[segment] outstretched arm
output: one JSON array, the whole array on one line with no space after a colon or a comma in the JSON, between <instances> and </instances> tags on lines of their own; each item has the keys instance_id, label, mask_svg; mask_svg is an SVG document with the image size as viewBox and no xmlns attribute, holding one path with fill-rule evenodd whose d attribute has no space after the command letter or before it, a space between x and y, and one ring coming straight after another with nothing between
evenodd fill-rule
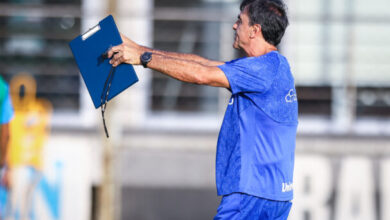
<instances>
[{"instance_id":1,"label":"outstretched arm","mask_svg":"<svg viewBox=\"0 0 390 220\"><path fill-rule=\"evenodd\" d=\"M148 63L148 67L181 81L185 82L219 87L230 88L228 80L222 70L217 67L218 64L206 62L200 62L208 59L200 58L198 56L189 54L183 57L181 56L175 57L175 53L168 52L164 53L154 53L152 49L152 60ZM127 41L122 44L111 48L107 56L111 58L110 63L115 67L122 63L126 63L134 65L140 65L140 57L145 51L151 51L134 43L129 44ZM192 59L191 57L196 57Z\"/></svg>"},{"instance_id":2,"label":"outstretched arm","mask_svg":"<svg viewBox=\"0 0 390 220\"><path fill-rule=\"evenodd\" d=\"M164 56L168 56L174 58L191 61L200 63L201 64L209 66L216 66L224 64L224 62L211 60L205 58L194 54L180 53L158 50L150 48L140 45L137 44L133 41L125 36L125 35L121 34L121 38L122 38L124 44L130 47L134 47L146 52L151 52L154 54L158 54Z\"/></svg>"}]
</instances>

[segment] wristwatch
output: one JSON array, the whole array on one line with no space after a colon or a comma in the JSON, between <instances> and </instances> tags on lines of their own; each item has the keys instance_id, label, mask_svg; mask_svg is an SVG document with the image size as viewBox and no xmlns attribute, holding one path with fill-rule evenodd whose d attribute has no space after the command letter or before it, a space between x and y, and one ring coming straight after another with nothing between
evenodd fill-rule
<instances>
[{"instance_id":1,"label":"wristwatch","mask_svg":"<svg viewBox=\"0 0 390 220\"><path fill-rule=\"evenodd\" d=\"M142 64L144 68L146 68L148 63L151 61L152 57L152 53L150 52L145 52L141 55L140 60L141 60L141 64Z\"/></svg>"}]
</instances>

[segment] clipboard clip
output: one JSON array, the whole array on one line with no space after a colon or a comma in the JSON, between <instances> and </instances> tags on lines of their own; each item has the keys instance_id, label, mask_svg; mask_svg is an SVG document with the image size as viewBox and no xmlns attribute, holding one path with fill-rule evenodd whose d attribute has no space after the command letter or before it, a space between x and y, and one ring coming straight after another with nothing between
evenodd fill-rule
<instances>
[{"instance_id":1,"label":"clipboard clip","mask_svg":"<svg viewBox=\"0 0 390 220\"><path fill-rule=\"evenodd\" d=\"M97 25L89 29L88 31L81 35L82 40L84 41L100 30L100 26L98 23Z\"/></svg>"}]
</instances>

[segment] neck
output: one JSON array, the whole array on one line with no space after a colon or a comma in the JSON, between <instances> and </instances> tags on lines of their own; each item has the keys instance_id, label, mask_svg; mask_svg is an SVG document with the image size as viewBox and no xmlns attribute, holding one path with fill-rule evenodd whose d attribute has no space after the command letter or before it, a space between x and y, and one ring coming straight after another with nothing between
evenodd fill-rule
<instances>
[{"instance_id":1,"label":"neck","mask_svg":"<svg viewBox=\"0 0 390 220\"><path fill-rule=\"evenodd\" d=\"M272 45L267 42L263 41L264 42L256 43L254 44L249 47L244 49L244 51L248 57L254 57L263 55L268 53L272 51L276 51L278 49L273 45Z\"/></svg>"}]
</instances>

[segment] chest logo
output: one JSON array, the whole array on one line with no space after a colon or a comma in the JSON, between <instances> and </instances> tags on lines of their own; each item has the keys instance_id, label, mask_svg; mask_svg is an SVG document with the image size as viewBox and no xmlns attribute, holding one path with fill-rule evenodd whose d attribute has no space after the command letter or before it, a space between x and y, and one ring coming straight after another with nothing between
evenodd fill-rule
<instances>
[{"instance_id":1,"label":"chest logo","mask_svg":"<svg viewBox=\"0 0 390 220\"><path fill-rule=\"evenodd\" d=\"M297 101L297 96L293 89L290 89L286 96L285 95L285 99L287 103L291 103Z\"/></svg>"}]
</instances>

